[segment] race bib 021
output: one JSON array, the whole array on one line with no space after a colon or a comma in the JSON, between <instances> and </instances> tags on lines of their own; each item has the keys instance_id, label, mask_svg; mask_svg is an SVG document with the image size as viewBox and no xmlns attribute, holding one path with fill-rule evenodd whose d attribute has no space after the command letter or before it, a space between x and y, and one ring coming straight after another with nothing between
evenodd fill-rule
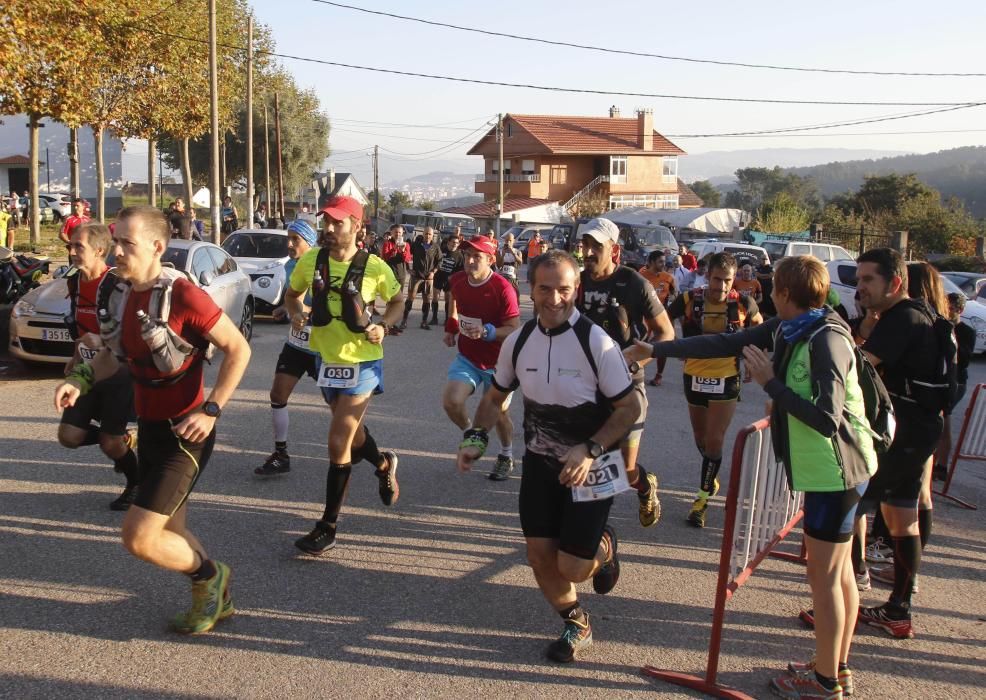
<instances>
[{"instance_id":1,"label":"race bib 021","mask_svg":"<svg viewBox=\"0 0 986 700\"><path fill-rule=\"evenodd\" d=\"M322 364L319 370L317 385L321 387L340 389L350 389L356 387L359 377L359 364Z\"/></svg>"},{"instance_id":2,"label":"race bib 021","mask_svg":"<svg viewBox=\"0 0 986 700\"><path fill-rule=\"evenodd\" d=\"M695 376L692 379L692 391L697 393L714 394L724 394L726 381L725 378L711 378Z\"/></svg>"},{"instance_id":3,"label":"race bib 021","mask_svg":"<svg viewBox=\"0 0 986 700\"><path fill-rule=\"evenodd\" d=\"M619 448L604 453L592 463L590 470L582 486L572 487L572 496L574 502L584 502L609 498L631 489L628 479L625 464Z\"/></svg>"}]
</instances>

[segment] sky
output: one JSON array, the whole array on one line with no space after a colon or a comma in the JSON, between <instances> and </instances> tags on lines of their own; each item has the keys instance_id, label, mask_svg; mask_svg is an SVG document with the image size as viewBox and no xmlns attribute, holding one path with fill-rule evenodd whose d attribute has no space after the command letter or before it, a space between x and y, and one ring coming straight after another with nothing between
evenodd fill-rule
<instances>
[{"instance_id":1,"label":"sky","mask_svg":"<svg viewBox=\"0 0 986 700\"><path fill-rule=\"evenodd\" d=\"M986 73L982 28L986 26L986 3L971 0L934 4L913 1L745 2L666 3L625 0L583 1L500 0L496 3L348 0L359 7L465 26L565 42L562 47L431 26L334 7L315 0L253 0L257 21L271 28L278 52L321 60L440 75L593 90L697 96L836 101L986 103L986 77L918 77L857 75L746 68L602 53L569 47L569 43L708 60L850 70ZM771 137L694 137L690 136L824 124L906 114L940 107L762 104L560 92L470 84L396 75L281 59L300 85L314 89L332 123L330 166L352 172L369 185L370 151L375 143L382 147L381 183L387 182L387 166L399 161L422 172L450 167L462 172L481 171L480 158L464 156L498 112L602 116L615 104L628 117L638 108L653 109L655 127L689 153L762 148L859 148L925 152L986 143L986 106L897 120Z\"/></svg>"}]
</instances>

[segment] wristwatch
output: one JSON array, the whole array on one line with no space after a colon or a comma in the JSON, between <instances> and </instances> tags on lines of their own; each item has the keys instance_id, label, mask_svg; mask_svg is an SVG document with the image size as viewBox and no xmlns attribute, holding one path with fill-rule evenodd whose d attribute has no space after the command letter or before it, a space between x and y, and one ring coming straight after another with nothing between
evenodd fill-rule
<instances>
[{"instance_id":1,"label":"wristwatch","mask_svg":"<svg viewBox=\"0 0 986 700\"><path fill-rule=\"evenodd\" d=\"M605 451L604 446L592 440L588 440L586 443L588 450L589 455L594 459L599 458Z\"/></svg>"},{"instance_id":2,"label":"wristwatch","mask_svg":"<svg viewBox=\"0 0 986 700\"><path fill-rule=\"evenodd\" d=\"M635 374L640 371L641 367L638 361L634 361L628 365L628 370L631 375Z\"/></svg>"},{"instance_id":3,"label":"wristwatch","mask_svg":"<svg viewBox=\"0 0 986 700\"><path fill-rule=\"evenodd\" d=\"M217 418L221 416L222 411L218 403L211 401L207 401L202 405L202 409L204 413L208 416L213 418Z\"/></svg>"}]
</instances>

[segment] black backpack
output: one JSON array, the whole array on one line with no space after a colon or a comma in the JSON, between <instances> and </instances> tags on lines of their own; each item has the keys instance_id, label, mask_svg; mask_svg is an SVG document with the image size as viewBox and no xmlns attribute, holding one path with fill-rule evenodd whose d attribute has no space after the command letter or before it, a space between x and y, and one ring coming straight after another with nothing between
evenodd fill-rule
<instances>
[{"instance_id":1,"label":"black backpack","mask_svg":"<svg viewBox=\"0 0 986 700\"><path fill-rule=\"evenodd\" d=\"M342 311L341 319L350 331L357 334L363 333L370 324L369 315L366 311L366 305L361 295L362 284L370 253L360 248L351 261L340 288L335 290L341 295ZM329 280L329 249L324 247L318 251L315 267L315 273L321 276L322 283L312 285L311 324L315 327L325 326L337 318L332 315L328 308Z\"/></svg>"},{"instance_id":2,"label":"black backpack","mask_svg":"<svg viewBox=\"0 0 986 700\"><path fill-rule=\"evenodd\" d=\"M577 338L594 375L598 378L598 369L591 350L590 337L593 322L582 313L572 326L574 332ZM522 327L513 348L512 357L512 364L516 376L516 367L520 352L527 340L535 329L538 320L534 318L525 323Z\"/></svg>"},{"instance_id":3,"label":"black backpack","mask_svg":"<svg viewBox=\"0 0 986 700\"><path fill-rule=\"evenodd\" d=\"M68 297L70 301L70 312L62 318L65 323L73 340L78 340L80 336L76 316L80 281L78 268L72 266L65 276L68 289ZM119 279L114 269L109 269L97 288L97 305L101 297L115 286ZM107 292L103 290L105 284Z\"/></svg>"},{"instance_id":4,"label":"black backpack","mask_svg":"<svg viewBox=\"0 0 986 700\"><path fill-rule=\"evenodd\" d=\"M948 415L954 405L958 394L958 344L955 336L953 323L939 314L925 302L916 300L914 306L926 316L931 324L937 348L936 362L932 375L918 379L908 379L905 383L906 397L912 400L926 410L936 413L943 412Z\"/></svg>"}]
</instances>

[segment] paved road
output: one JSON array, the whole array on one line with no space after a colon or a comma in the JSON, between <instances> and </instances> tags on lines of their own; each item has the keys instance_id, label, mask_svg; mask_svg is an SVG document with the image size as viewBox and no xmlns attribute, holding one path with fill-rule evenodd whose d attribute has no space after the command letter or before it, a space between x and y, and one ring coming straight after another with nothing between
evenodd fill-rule
<instances>
[{"instance_id":1,"label":"paved road","mask_svg":"<svg viewBox=\"0 0 986 700\"><path fill-rule=\"evenodd\" d=\"M676 361L669 363L666 386L649 390L651 407L641 462L661 473L664 520L648 531L637 525L635 498L625 497L614 506L613 520L621 535L623 577L611 596L595 596L587 586L582 600L592 615L596 644L583 662L562 668L541 659L541 648L561 630L526 567L516 508L519 479L493 484L480 473L456 476L452 462L457 435L441 412L439 397L451 351L441 345L440 332L416 329L417 311L407 334L387 340L386 393L372 403L369 421L380 445L401 452L401 499L393 509L381 506L369 465L358 465L340 523L339 546L321 561L298 557L292 543L319 516L324 486L327 411L310 383L303 384L291 403L292 474L276 481L256 481L251 472L271 451L267 390L285 327L259 322L249 372L220 422L218 448L192 499L191 524L214 556L231 563L237 615L203 638L180 637L167 631L166 621L188 602L187 582L128 557L118 542L119 515L105 509L121 482L95 448L65 451L53 439L57 419L49 404L57 372L26 369L0 355L3 451L0 461L0 697L320 697L635 696L698 697L639 675L642 663L694 673L704 670L722 522L722 509L711 511L708 528L698 532L682 522L697 482L698 461L692 444ZM981 695L986 679L984 515L939 503L933 540L926 554L915 616L919 638L902 643L865 629L857 637L854 660L860 698L950 698ZM793 617L808 598L802 567L770 559L728 604L720 678L756 697L765 697L767 680L789 659L811 656L812 637ZM747 386L732 430L761 417L764 396L758 386ZM986 503L983 469L966 462L957 481L959 491ZM986 363L978 361L973 378L986 382ZM880 588L863 599L875 603L887 594ZM513 405L519 439L520 401Z\"/></svg>"}]
</instances>

